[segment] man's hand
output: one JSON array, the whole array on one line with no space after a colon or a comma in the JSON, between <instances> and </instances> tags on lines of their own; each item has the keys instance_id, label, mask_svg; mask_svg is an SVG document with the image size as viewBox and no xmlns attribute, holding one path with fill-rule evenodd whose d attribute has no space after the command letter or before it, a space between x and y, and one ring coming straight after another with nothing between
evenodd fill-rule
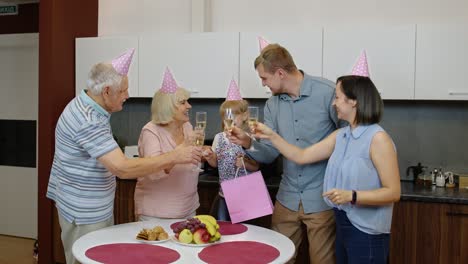
<instances>
[{"instance_id":1,"label":"man's hand","mask_svg":"<svg viewBox=\"0 0 468 264\"><path fill-rule=\"evenodd\" d=\"M228 139L233 143L241 146L247 149L250 148L251 144L251 140L250 136L246 134L243 130L237 127L233 127L233 128L230 132L226 132L228 136Z\"/></svg>"},{"instance_id":2,"label":"man's hand","mask_svg":"<svg viewBox=\"0 0 468 264\"><path fill-rule=\"evenodd\" d=\"M265 139L269 139L270 140L276 133L270 128L264 124L257 122L255 126L255 133L253 136L257 138Z\"/></svg>"}]
</instances>

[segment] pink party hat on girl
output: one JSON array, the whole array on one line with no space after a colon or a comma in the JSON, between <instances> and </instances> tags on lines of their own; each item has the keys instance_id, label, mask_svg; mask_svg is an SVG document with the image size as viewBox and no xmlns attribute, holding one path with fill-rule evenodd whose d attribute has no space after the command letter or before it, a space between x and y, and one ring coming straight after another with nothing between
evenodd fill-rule
<instances>
[{"instance_id":1,"label":"pink party hat on girl","mask_svg":"<svg viewBox=\"0 0 468 264\"><path fill-rule=\"evenodd\" d=\"M234 79L232 79L229 86L228 91L227 98L226 96L226 101L230 101L243 100L239 89L237 84Z\"/></svg>"},{"instance_id":2,"label":"pink party hat on girl","mask_svg":"<svg viewBox=\"0 0 468 264\"><path fill-rule=\"evenodd\" d=\"M168 67L166 67L164 74L162 85L160 89L160 91L167 94L171 94L175 93L178 87L176 82L173 76Z\"/></svg>"},{"instance_id":3,"label":"pink party hat on girl","mask_svg":"<svg viewBox=\"0 0 468 264\"><path fill-rule=\"evenodd\" d=\"M121 75L126 76L128 73L129 69L135 49L133 47L126 52L118 57L112 60L112 65L117 72Z\"/></svg>"},{"instance_id":4,"label":"pink party hat on girl","mask_svg":"<svg viewBox=\"0 0 468 264\"><path fill-rule=\"evenodd\" d=\"M267 46L270 44L262 37L260 36L258 37L259 45L260 52Z\"/></svg>"},{"instance_id":5,"label":"pink party hat on girl","mask_svg":"<svg viewBox=\"0 0 468 264\"><path fill-rule=\"evenodd\" d=\"M351 74L354 75L366 77L369 77L369 73L368 66L367 58L365 50L363 50L361 54L353 68Z\"/></svg>"}]
</instances>

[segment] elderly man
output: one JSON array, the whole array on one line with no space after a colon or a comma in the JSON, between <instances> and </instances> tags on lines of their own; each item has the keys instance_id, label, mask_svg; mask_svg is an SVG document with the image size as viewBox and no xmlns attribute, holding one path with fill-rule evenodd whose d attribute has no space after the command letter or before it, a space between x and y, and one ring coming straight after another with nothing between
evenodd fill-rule
<instances>
[{"instance_id":1,"label":"elderly man","mask_svg":"<svg viewBox=\"0 0 468 264\"><path fill-rule=\"evenodd\" d=\"M320 141L326 137L337 128L338 120L333 104L335 83L322 78L310 76L297 68L290 53L283 47L277 44L270 44L264 48L254 62L254 66L264 86L268 86L274 96L267 100L264 110L264 123L285 139L289 143L304 148ZM283 173L272 218L272 228L277 231L289 237L298 249L304 235L301 227L302 223L306 226L309 245L310 263L334 263L335 222L333 210L324 202L322 195L324 177L327 161L312 164L300 165L283 158ZM241 145L247 149L247 154L261 163L270 163L280 154L270 141L263 140L259 142L253 140L239 129L234 128L232 132L231 141ZM295 257L289 262L294 263Z\"/></svg>"},{"instance_id":2,"label":"elderly man","mask_svg":"<svg viewBox=\"0 0 468 264\"><path fill-rule=\"evenodd\" d=\"M134 51L134 48L109 63L98 63L92 67L87 83L87 89L83 91L66 106L59 119L56 128L55 154L48 186L47 197L55 201L59 216L59 221L62 231L61 236L68 264L77 263L72 254L72 245L80 237L90 232L113 224L113 208L116 182L115 176L126 179L135 178L171 168L176 164L189 163L198 164L201 157L201 150L192 146L181 145L170 152L156 157L146 158L127 159L113 138L109 120L111 113L122 110L123 104L128 97L128 81L127 74Z\"/></svg>"}]
</instances>

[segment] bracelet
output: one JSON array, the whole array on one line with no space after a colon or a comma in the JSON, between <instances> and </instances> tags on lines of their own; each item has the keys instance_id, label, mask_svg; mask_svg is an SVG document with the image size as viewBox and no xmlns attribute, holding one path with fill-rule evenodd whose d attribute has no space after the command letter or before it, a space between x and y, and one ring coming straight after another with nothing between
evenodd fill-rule
<instances>
[{"instance_id":1,"label":"bracelet","mask_svg":"<svg viewBox=\"0 0 468 264\"><path fill-rule=\"evenodd\" d=\"M356 203L357 197L357 192L354 190L352 190L352 199L350 203L353 205L357 204Z\"/></svg>"}]
</instances>

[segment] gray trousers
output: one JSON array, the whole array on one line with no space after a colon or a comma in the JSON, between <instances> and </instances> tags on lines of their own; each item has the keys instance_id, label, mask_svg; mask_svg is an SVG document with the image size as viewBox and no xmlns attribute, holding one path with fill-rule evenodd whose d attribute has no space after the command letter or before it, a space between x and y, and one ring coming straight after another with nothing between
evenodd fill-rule
<instances>
[{"instance_id":1,"label":"gray trousers","mask_svg":"<svg viewBox=\"0 0 468 264\"><path fill-rule=\"evenodd\" d=\"M101 229L113 225L114 223L113 217L112 217L105 221L100 222L93 224L77 225L75 222L71 223L67 222L59 213L59 222L61 229L61 237L66 259L66 264L77 264L79 263L75 258L72 253L72 249L73 243L77 240L82 236L93 231Z\"/></svg>"}]
</instances>

